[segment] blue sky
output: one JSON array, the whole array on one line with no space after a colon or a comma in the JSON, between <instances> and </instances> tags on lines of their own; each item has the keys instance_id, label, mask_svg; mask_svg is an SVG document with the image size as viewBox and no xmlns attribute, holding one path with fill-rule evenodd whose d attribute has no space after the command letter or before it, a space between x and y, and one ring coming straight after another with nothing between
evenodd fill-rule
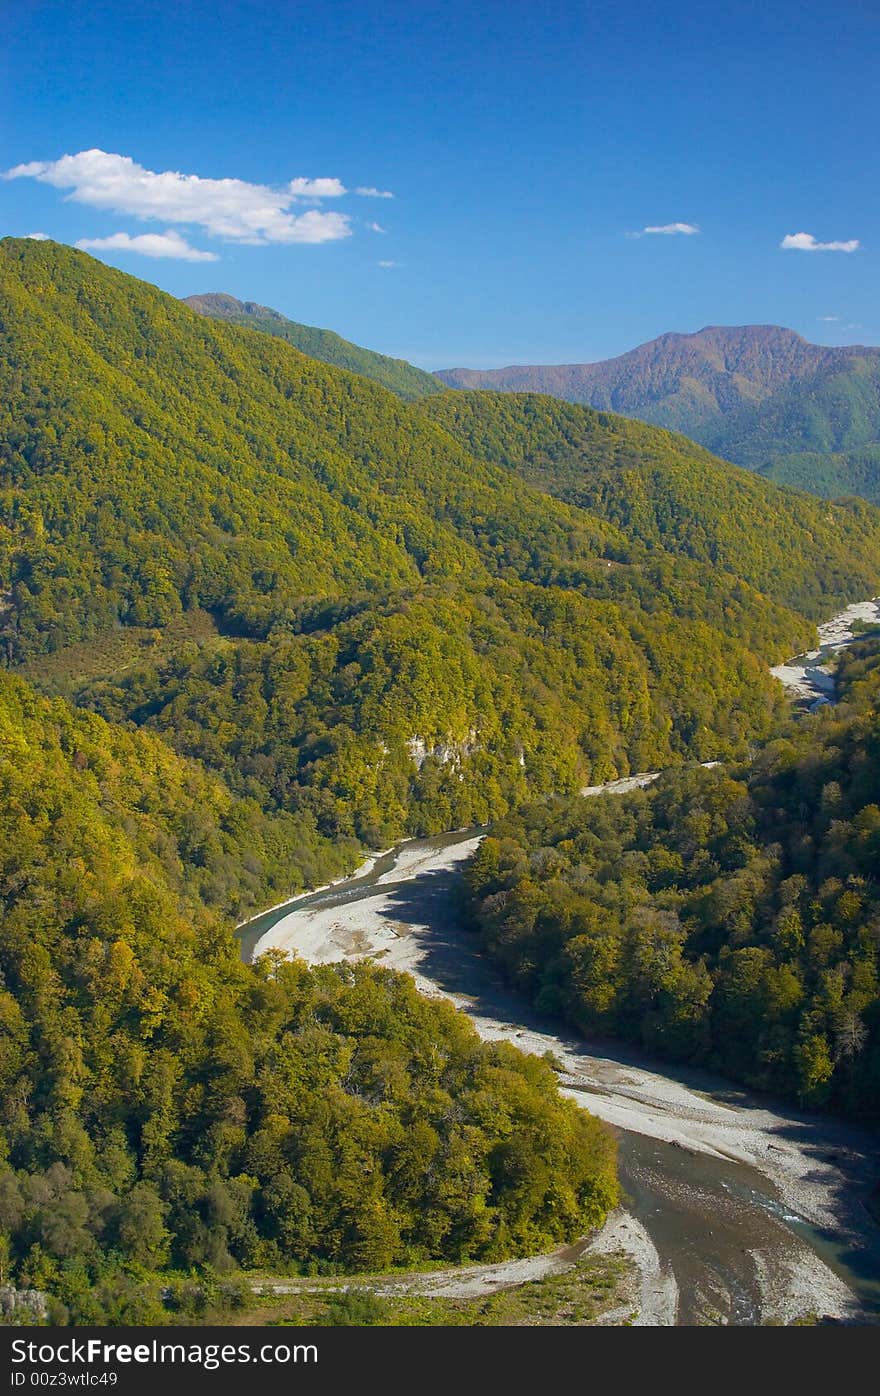
<instances>
[{"instance_id":1,"label":"blue sky","mask_svg":"<svg viewBox=\"0 0 880 1396\"><path fill-rule=\"evenodd\" d=\"M877 0L608 3L479 3L210 0L20 0L5 9L0 68L0 170L20 172L0 182L0 232L98 244L94 254L175 294L222 289L428 367L593 360L619 353L666 330L693 331L706 324L780 323L822 343L880 342L880 202L876 103L880 18Z\"/></svg>"}]
</instances>

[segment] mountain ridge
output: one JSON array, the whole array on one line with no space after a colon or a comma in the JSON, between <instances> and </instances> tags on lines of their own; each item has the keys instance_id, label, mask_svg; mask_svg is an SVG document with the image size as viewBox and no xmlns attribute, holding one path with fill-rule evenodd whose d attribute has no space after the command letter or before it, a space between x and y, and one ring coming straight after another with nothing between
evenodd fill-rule
<instances>
[{"instance_id":1,"label":"mountain ridge","mask_svg":"<svg viewBox=\"0 0 880 1396\"><path fill-rule=\"evenodd\" d=\"M603 410L622 410L642 397L649 401L653 390L677 381L687 367L696 367L701 360L718 375L733 373L767 397L775 387L790 381L792 376L805 377L828 364L840 364L855 356L880 357L880 348L869 346L821 346L784 327L770 324L753 324L741 326L708 325L693 333L668 331L617 356L602 360L544 365L513 364L495 369L474 370L461 367L436 371L436 376L449 386L473 388L493 387L499 390L549 391L538 383L557 381L556 395ZM626 375L635 365L654 365L670 352L676 356L668 365L660 363L658 379L641 387L627 384ZM664 420L653 423L679 429L675 420ZM574 395L592 389L596 401ZM763 377L755 378L755 370L760 368Z\"/></svg>"},{"instance_id":2,"label":"mountain ridge","mask_svg":"<svg viewBox=\"0 0 880 1396\"><path fill-rule=\"evenodd\" d=\"M866 345L822 346L785 327L771 324L707 325L694 332L669 331L610 360L546 365L512 365L490 370L447 369L432 374L345 341L331 331L298 324L272 308L221 291L186 297L184 303L201 315L284 339L310 357L373 379L411 403L436 397L444 389L542 393L650 423L685 435L718 455L781 484L790 484L829 499L849 494L880 502L880 347Z\"/></svg>"},{"instance_id":3,"label":"mountain ridge","mask_svg":"<svg viewBox=\"0 0 880 1396\"><path fill-rule=\"evenodd\" d=\"M367 378L309 359L283 339L203 317L151 286L55 243L6 240L0 246L0 579L6 605L0 623L6 662L108 717L157 729L174 748L220 773L237 794L311 820L318 836L386 846L402 835L482 822L532 791L549 793L691 755L715 760L762 729L782 697L764 666L810 645L809 623L880 584L880 513L858 502L830 506L774 487L661 430L580 409L554 416L555 399L477 398L466 421L444 411L469 408L468 395L444 392L412 405ZM137 633L123 672L110 662L118 629ZM565 476L562 500L548 486L544 464ZM187 626L198 611L214 625Z\"/></svg>"},{"instance_id":4,"label":"mountain ridge","mask_svg":"<svg viewBox=\"0 0 880 1396\"><path fill-rule=\"evenodd\" d=\"M441 391L442 387L432 375L403 360L378 353L354 344L332 331L302 324L290 319L277 310L252 301L242 301L226 292L211 292L184 297L182 303L199 314L281 338L309 356L323 362L355 372L380 383L408 402Z\"/></svg>"},{"instance_id":5,"label":"mountain ridge","mask_svg":"<svg viewBox=\"0 0 880 1396\"><path fill-rule=\"evenodd\" d=\"M452 374L465 373L488 377L514 371L523 372L558 369L586 369L607 368L620 362L642 355L658 346L681 345L714 346L723 350L740 352L757 345L797 348L815 352L814 357L838 357L853 353L870 352L880 354L880 347L860 344L833 346L816 344L790 328L770 322L752 322L742 325L729 325L709 323L694 331L666 331L619 354L600 359L543 364L512 363L493 369L470 369L462 366L435 370L435 375L445 380Z\"/></svg>"},{"instance_id":6,"label":"mountain ridge","mask_svg":"<svg viewBox=\"0 0 880 1396\"><path fill-rule=\"evenodd\" d=\"M436 374L450 388L504 391L537 391L606 411L614 411L683 433L719 455L776 480L825 494L856 493L870 499L880 498L880 348L873 346L816 346L791 330L772 325L708 326L689 335L671 331L611 359L582 364L514 365L494 370L449 369Z\"/></svg>"}]
</instances>

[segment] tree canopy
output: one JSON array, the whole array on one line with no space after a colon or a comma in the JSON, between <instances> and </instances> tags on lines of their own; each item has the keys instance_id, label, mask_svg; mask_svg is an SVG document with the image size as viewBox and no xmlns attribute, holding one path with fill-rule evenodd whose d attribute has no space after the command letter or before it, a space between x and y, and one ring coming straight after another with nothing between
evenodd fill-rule
<instances>
[{"instance_id":1,"label":"tree canopy","mask_svg":"<svg viewBox=\"0 0 880 1396\"><path fill-rule=\"evenodd\" d=\"M75 1322L158 1321L133 1281L152 1272L321 1265L358 1269L508 1255L555 1244L600 1223L616 1197L613 1141L600 1124L558 1095L551 1068L504 1045L481 1045L468 1020L447 1003L425 1000L406 977L366 965L315 969L273 954L244 966L224 911L237 884L255 885L274 827L150 733L121 731L0 675L0 910L0 1261L18 1284L48 1290Z\"/></svg>"},{"instance_id":2,"label":"tree canopy","mask_svg":"<svg viewBox=\"0 0 880 1396\"><path fill-rule=\"evenodd\" d=\"M539 803L500 822L481 846L467 872L471 912L492 954L541 1007L561 1013L585 1032L623 1037L676 1060L705 1063L740 1081L873 1120L880 1118L880 903L875 877L880 850L880 637L857 643L841 664L841 705L782 725L746 767L668 771L651 787L632 795Z\"/></svg>"}]
</instances>

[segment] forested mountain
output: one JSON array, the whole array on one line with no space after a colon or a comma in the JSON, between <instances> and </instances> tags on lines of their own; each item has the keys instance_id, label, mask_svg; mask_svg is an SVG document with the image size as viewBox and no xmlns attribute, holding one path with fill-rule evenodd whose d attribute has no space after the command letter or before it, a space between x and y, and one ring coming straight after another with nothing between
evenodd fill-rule
<instances>
[{"instance_id":1,"label":"forested mountain","mask_svg":"<svg viewBox=\"0 0 880 1396\"><path fill-rule=\"evenodd\" d=\"M471 910L489 949L540 1007L563 1014L586 1033L621 1036L675 1060L708 1064L739 1080L875 1121L880 1118L880 897L875 876L880 857L880 636L858 642L841 662L841 705L783 725L747 767L670 770L648 789L624 796L545 802L506 818L480 846L468 871Z\"/></svg>"},{"instance_id":2,"label":"forested mountain","mask_svg":"<svg viewBox=\"0 0 880 1396\"><path fill-rule=\"evenodd\" d=\"M545 393L602 410L617 412L684 433L717 454L773 479L829 497L853 494L880 501L880 349L869 346L831 347L813 345L791 331L775 326L708 327L694 334L666 334L616 358L596 363L549 366L516 366L495 370L451 369L436 375L453 388Z\"/></svg>"},{"instance_id":3,"label":"forested mountain","mask_svg":"<svg viewBox=\"0 0 880 1396\"><path fill-rule=\"evenodd\" d=\"M857 502L831 506L763 483L664 432L534 399L456 397L412 405L366 378L307 358L282 339L201 316L149 286L51 241L0 242L0 622L6 674L0 676L0 1261L19 1282L50 1288L77 1322L162 1318L143 1275L209 1265L379 1265L530 1250L599 1222L616 1195L608 1137L590 1118L560 1102L547 1066L478 1042L460 1016L382 971L239 963L228 926L245 909L347 868L362 845L506 815L515 805L646 766L742 755L777 722L783 700L765 665L808 644L812 619L880 585L880 512ZM555 455L570 498L553 498L541 462Z\"/></svg>"},{"instance_id":4,"label":"forested mountain","mask_svg":"<svg viewBox=\"0 0 880 1396\"><path fill-rule=\"evenodd\" d=\"M390 357L365 349L346 340L333 332L297 323L270 308L249 301L243 302L225 293L207 293L184 297L184 304L203 315L277 336L310 357L331 365L355 372L378 382L408 401L442 391L442 385L433 374L420 370L406 361Z\"/></svg>"},{"instance_id":5,"label":"forested mountain","mask_svg":"<svg viewBox=\"0 0 880 1396\"><path fill-rule=\"evenodd\" d=\"M707 327L694 334L667 333L617 357L595 363L515 366L489 370L450 369L438 371L436 377L456 388L546 392L563 399L650 420L674 430L693 432L746 402L759 403L790 382L810 377L834 361L842 351L812 345L790 330L771 326Z\"/></svg>"},{"instance_id":6,"label":"forested mountain","mask_svg":"<svg viewBox=\"0 0 880 1396\"><path fill-rule=\"evenodd\" d=\"M880 350L853 350L810 377L782 387L756 411L745 405L727 414L704 439L715 452L775 480L830 497L852 494L880 502Z\"/></svg>"},{"instance_id":7,"label":"forested mountain","mask_svg":"<svg viewBox=\"0 0 880 1396\"><path fill-rule=\"evenodd\" d=\"M506 421L507 398L475 403L470 423L455 417L470 401L448 393L427 404L408 405L373 383L306 358L280 340L200 317L153 288L56 244L8 240L1 244L2 530L0 537L6 655L46 687L59 687L58 657L75 648L80 677L60 688L109 717L154 727L182 753L209 763L242 795L313 822L320 836L378 842L497 816L532 792L566 790L647 766L732 755L770 724L781 697L764 665L809 643L807 622L880 583L880 514L858 503L832 507L765 485L662 433L611 418L578 441L604 482L601 500L558 501L519 476L512 438L520 432L534 450L557 450L545 399L518 404L536 425ZM163 636L200 607L214 622L198 641L140 646L118 673L112 640L120 626ZM472 431L474 414L488 413L489 434Z\"/></svg>"},{"instance_id":8,"label":"forested mountain","mask_svg":"<svg viewBox=\"0 0 880 1396\"><path fill-rule=\"evenodd\" d=\"M827 607L830 594L839 594L860 575L863 596L870 594L874 544L863 553L864 563L854 562L866 526L871 529L877 510L856 500L821 504L806 495L779 488L745 471L733 469L683 437L619 417L534 394L502 394L483 391L446 394L419 407L476 455L514 470L525 480L613 525L646 549L649 557L669 551L735 574L760 590L813 616Z\"/></svg>"}]
</instances>

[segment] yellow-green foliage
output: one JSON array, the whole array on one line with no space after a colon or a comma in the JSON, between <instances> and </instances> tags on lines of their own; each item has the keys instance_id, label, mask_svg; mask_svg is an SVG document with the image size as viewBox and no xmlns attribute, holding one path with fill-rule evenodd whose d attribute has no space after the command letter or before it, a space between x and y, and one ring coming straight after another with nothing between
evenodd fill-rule
<instances>
[{"instance_id":1,"label":"yellow-green foliage","mask_svg":"<svg viewBox=\"0 0 880 1396\"><path fill-rule=\"evenodd\" d=\"M0 582L11 591L5 636L11 657L20 659L95 634L117 622L162 626L182 609L201 604L246 633L261 634L309 600L412 585L422 578L487 577L487 570L548 571L556 560L595 556L614 531L545 500L497 467L476 464L450 437L368 380L308 360L283 342L203 319L167 296L66 247L7 239L0 244L0 466Z\"/></svg>"},{"instance_id":2,"label":"yellow-green foliage","mask_svg":"<svg viewBox=\"0 0 880 1396\"><path fill-rule=\"evenodd\" d=\"M509 817L483 842L468 871L472 909L490 948L517 982L543 1007L561 1012L586 1032L620 1035L674 1058L706 1062L743 1081L876 1120L880 1101L880 907L876 878L880 849L880 640L865 639L842 662L842 705L782 726L748 768L668 772L651 788L629 796L541 804Z\"/></svg>"},{"instance_id":3,"label":"yellow-green foliage","mask_svg":"<svg viewBox=\"0 0 880 1396\"><path fill-rule=\"evenodd\" d=\"M495 370L448 370L436 375L451 386L547 394L605 411L612 409L689 436L717 455L768 477L831 498L857 494L876 503L880 497L880 349L861 346L831 348L809 344L791 331L772 326L709 327L693 335L667 334L616 359L595 364L515 367Z\"/></svg>"},{"instance_id":4,"label":"yellow-green foliage","mask_svg":"<svg viewBox=\"0 0 880 1396\"><path fill-rule=\"evenodd\" d=\"M511 440L557 454L558 427L541 400L439 394L484 423L463 445L461 418L437 426L428 409L406 404L373 383L306 358L282 341L200 318L165 294L55 243L7 240L0 245L2 428L0 435L0 566L5 653L47 688L75 694L109 716L153 724L183 751L218 767L243 795L316 821L322 833L376 841L497 815L530 792L560 790L686 756L726 756L766 728L779 698L761 663L807 645L812 632L790 603L818 611L845 586L831 571L847 569L848 596L868 590L878 519L867 509L836 547L803 502L706 458L704 522L650 528L621 485L617 522L555 499L518 478ZM601 430L639 471L647 461L678 479L693 462L668 435L614 418ZM186 644L187 616L207 610L223 635ZM739 540L755 489L764 490L755 546ZM140 655L115 640L120 626L160 634ZM86 688L74 676L99 675L115 652L123 671ZM682 512L658 484L653 493L674 522Z\"/></svg>"},{"instance_id":5,"label":"yellow-green foliage","mask_svg":"<svg viewBox=\"0 0 880 1396\"><path fill-rule=\"evenodd\" d=\"M671 432L538 394L457 392L426 400L418 410L440 424L480 458L506 465L528 481L610 523L653 555L658 550L679 554L741 578L769 596L818 619L830 613L842 600L873 593L880 559L880 515L874 507L854 499L827 502L790 490L781 490L748 471L719 461L703 448Z\"/></svg>"},{"instance_id":6,"label":"yellow-green foliage","mask_svg":"<svg viewBox=\"0 0 880 1396\"><path fill-rule=\"evenodd\" d=\"M255 331L276 336L313 359L360 374L381 384L405 400L412 400L442 391L442 384L433 374L419 369L405 361L371 351L347 341L335 333L292 321L273 309L250 302L242 302L224 293L210 293L186 297L184 303L200 314Z\"/></svg>"},{"instance_id":7,"label":"yellow-green foliage","mask_svg":"<svg viewBox=\"0 0 880 1396\"><path fill-rule=\"evenodd\" d=\"M596 419L631 462L604 465L572 502L555 499L509 443L520 426L484 404L495 437L482 443L364 379L306 358L279 339L206 320L148 286L52 242L0 243L0 625L5 662L99 712L77 712L6 673L0 684L0 1246L15 1278L59 1293L76 1321L138 1319L117 1279L118 1264L146 1267L314 1264L377 1268L402 1262L501 1255L554 1242L600 1221L616 1196L611 1143L603 1128L557 1096L549 1066L480 1042L453 1008L422 1001L408 982L382 971L239 963L228 922L243 908L343 871L363 842L491 818L525 800L654 764L736 755L774 724L781 698L764 665L808 644L811 616L880 582L878 512L803 503L643 427ZM798 1061L811 1091L827 1076L821 1026L807 1032ZM709 970L681 969L685 1003L699 1007ZM535 398L535 438L552 454L556 430Z\"/></svg>"},{"instance_id":8,"label":"yellow-green foliage","mask_svg":"<svg viewBox=\"0 0 880 1396\"><path fill-rule=\"evenodd\" d=\"M211 778L148 733L121 731L7 677L0 684L0 1244L5 1272L62 1297L77 1322L101 1319L89 1277L106 1279L108 1264L187 1268L323 1263L370 1269L437 1258L494 1257L553 1244L600 1223L616 1197L613 1144L603 1126L558 1096L550 1067L507 1046L481 1045L470 1023L450 1005L427 1001L406 978L367 966L308 969L270 957L245 967L205 877L221 851L232 878L249 878L266 828Z\"/></svg>"},{"instance_id":9,"label":"yellow-green foliage","mask_svg":"<svg viewBox=\"0 0 880 1396\"><path fill-rule=\"evenodd\" d=\"M421 592L305 633L276 633L267 641L207 646L81 689L78 697L111 718L150 724L178 749L223 772L233 787L270 807L311 812L326 835L348 834L380 847L406 832L423 833L487 821L536 792L565 791L692 755L711 760L741 750L750 733L766 729L779 702L760 659L700 621L645 615L637 628L616 603L589 600L573 591L497 582L480 592Z\"/></svg>"}]
</instances>

